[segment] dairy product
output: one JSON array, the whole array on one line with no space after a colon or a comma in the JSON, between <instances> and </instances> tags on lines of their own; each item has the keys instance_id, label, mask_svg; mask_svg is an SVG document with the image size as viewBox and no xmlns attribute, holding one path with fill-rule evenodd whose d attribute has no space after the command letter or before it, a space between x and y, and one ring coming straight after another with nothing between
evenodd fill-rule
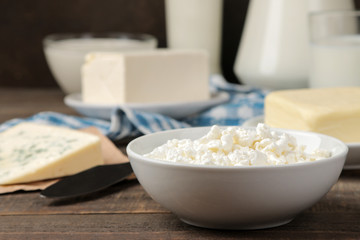
<instances>
[{"instance_id":1,"label":"dairy product","mask_svg":"<svg viewBox=\"0 0 360 240\"><path fill-rule=\"evenodd\" d=\"M82 70L82 93L83 101L89 103L115 104L130 103L158 103L175 102L200 101L209 99L209 86L208 82L209 74L208 57L205 51L197 50L167 50L163 49L145 52L113 53L92 53L88 55Z\"/></svg>"},{"instance_id":2,"label":"dairy product","mask_svg":"<svg viewBox=\"0 0 360 240\"><path fill-rule=\"evenodd\" d=\"M285 128L309 131L318 132L335 137L345 142L360 142L360 87L336 88L319 88L309 89L287 90L273 92L267 95L265 99L265 123L272 127Z\"/></svg>"},{"instance_id":3,"label":"dairy product","mask_svg":"<svg viewBox=\"0 0 360 240\"><path fill-rule=\"evenodd\" d=\"M0 134L0 185L29 182L60 177L76 173L99 164L103 164L99 138L94 135L69 129L68 128L51 126L32 123L21 123L1 133Z\"/></svg>"},{"instance_id":4,"label":"dairy product","mask_svg":"<svg viewBox=\"0 0 360 240\"><path fill-rule=\"evenodd\" d=\"M295 138L285 133L281 134L274 132L266 124L259 124L255 130L249 130L238 127L229 127L222 129L218 126L212 126L210 131L204 136L196 140L184 139L179 140L177 139L170 140L165 144L156 148L151 152L144 155L146 157L173 162L186 163L202 165L237 166L281 165L313 161L331 156L331 152L319 149L311 153L307 153L304 146L298 145Z\"/></svg>"},{"instance_id":5,"label":"dairy product","mask_svg":"<svg viewBox=\"0 0 360 240\"><path fill-rule=\"evenodd\" d=\"M167 43L169 48L176 49L184 49L195 48L204 49L209 53L210 69L211 73L221 73L220 64L221 33L222 27L222 9L223 0L166 0L165 3L166 23Z\"/></svg>"},{"instance_id":6,"label":"dairy product","mask_svg":"<svg viewBox=\"0 0 360 240\"><path fill-rule=\"evenodd\" d=\"M54 41L45 45L44 52L51 71L60 87L67 93L81 92L81 67L84 62L86 54L93 51L105 51L109 52L116 51L142 51L155 49L157 43L156 39L149 39L145 40L139 39L132 39L132 35L126 35L112 36L115 38L91 38L91 35L87 36L85 34L82 38L77 38Z\"/></svg>"},{"instance_id":7,"label":"dairy product","mask_svg":"<svg viewBox=\"0 0 360 240\"><path fill-rule=\"evenodd\" d=\"M234 65L234 71L244 84L277 89L286 89L307 87L308 82L310 53L309 44L308 14L311 12L335 10L347 10L354 9L354 4L352 0L251 0L249 6L240 44Z\"/></svg>"},{"instance_id":8,"label":"dairy product","mask_svg":"<svg viewBox=\"0 0 360 240\"><path fill-rule=\"evenodd\" d=\"M360 35L346 35L344 36L327 38L312 44L311 43L312 55L310 69L310 87L326 87L349 86L360 86Z\"/></svg>"}]
</instances>

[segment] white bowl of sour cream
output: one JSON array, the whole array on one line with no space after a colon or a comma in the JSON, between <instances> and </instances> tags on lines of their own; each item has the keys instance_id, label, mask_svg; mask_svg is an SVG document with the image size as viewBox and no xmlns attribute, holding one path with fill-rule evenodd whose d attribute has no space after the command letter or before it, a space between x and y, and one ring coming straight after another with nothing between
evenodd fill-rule
<instances>
[{"instance_id":1,"label":"white bowl of sour cream","mask_svg":"<svg viewBox=\"0 0 360 240\"><path fill-rule=\"evenodd\" d=\"M140 183L151 197L163 206L171 211L186 223L200 227L220 229L259 229L279 226L287 223L294 219L296 215L313 205L325 195L337 181L343 167L348 150L347 146L338 139L320 134L309 132L279 129L269 129L265 124L256 128L220 127L211 127L189 128L159 132L143 136L131 141L127 147L127 152L132 167Z\"/></svg>"},{"instance_id":2,"label":"white bowl of sour cream","mask_svg":"<svg viewBox=\"0 0 360 240\"><path fill-rule=\"evenodd\" d=\"M127 33L113 32L111 33L58 33L49 35L44 38L43 43L45 56L50 69L57 83L64 92L68 94L81 92L81 68L84 62L86 54L99 51L104 52L142 51L147 50L154 50L157 46L157 40L154 36L146 34L135 34Z\"/></svg>"}]
</instances>

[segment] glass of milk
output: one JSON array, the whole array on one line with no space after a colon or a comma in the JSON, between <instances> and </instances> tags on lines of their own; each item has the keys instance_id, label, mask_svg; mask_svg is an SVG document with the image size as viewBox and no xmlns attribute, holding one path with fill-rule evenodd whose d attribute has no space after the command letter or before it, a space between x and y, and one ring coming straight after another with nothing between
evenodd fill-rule
<instances>
[{"instance_id":1,"label":"glass of milk","mask_svg":"<svg viewBox=\"0 0 360 240\"><path fill-rule=\"evenodd\" d=\"M220 57L222 21L223 0L166 0L165 3L167 42L169 48L178 49L203 49L209 53L209 60L210 72L216 74L221 74Z\"/></svg>"},{"instance_id":2,"label":"glass of milk","mask_svg":"<svg viewBox=\"0 0 360 240\"><path fill-rule=\"evenodd\" d=\"M329 11L325 12L315 12L310 14L309 17L311 44L310 42L311 49L310 72L309 86L313 88L322 87L356 86L360 86L360 11Z\"/></svg>"},{"instance_id":3,"label":"glass of milk","mask_svg":"<svg viewBox=\"0 0 360 240\"><path fill-rule=\"evenodd\" d=\"M115 52L128 51L153 50L157 47L157 39L153 36L145 34L113 33L83 33L73 34L54 34L46 36L43 41L45 56L52 74L62 90L67 94L72 93L81 92L81 68L84 62L85 56L87 53L97 51L117 51Z\"/></svg>"}]
</instances>

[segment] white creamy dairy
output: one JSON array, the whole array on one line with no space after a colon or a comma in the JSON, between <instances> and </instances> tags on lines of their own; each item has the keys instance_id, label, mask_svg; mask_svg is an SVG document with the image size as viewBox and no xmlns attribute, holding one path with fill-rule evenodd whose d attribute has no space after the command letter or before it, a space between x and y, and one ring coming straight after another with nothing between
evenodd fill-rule
<instances>
[{"instance_id":1,"label":"white creamy dairy","mask_svg":"<svg viewBox=\"0 0 360 240\"><path fill-rule=\"evenodd\" d=\"M150 39L147 41L143 41L134 39L118 38L85 38L59 40L46 45L44 49L46 58L50 68L55 78L62 89L67 93L81 92L81 67L84 62L85 56L90 52L96 51L109 52L146 51L156 49L156 40Z\"/></svg>"},{"instance_id":2,"label":"white creamy dairy","mask_svg":"<svg viewBox=\"0 0 360 240\"><path fill-rule=\"evenodd\" d=\"M178 50L160 49L152 51L119 53L115 52L98 52L88 54L85 63L82 68L82 101L86 103L101 104L147 103L167 103L200 101L204 101L210 99L209 85L208 81L209 77L208 54L202 50Z\"/></svg>"},{"instance_id":3,"label":"white creamy dairy","mask_svg":"<svg viewBox=\"0 0 360 240\"><path fill-rule=\"evenodd\" d=\"M202 165L235 166L280 165L314 161L323 158L329 157L331 153L327 151L319 149L310 153L305 151L305 146L298 145L296 139L290 135L285 133L281 134L274 132L266 124L258 124L256 130L250 130L238 127L229 127L222 129L218 126L212 126L211 130L204 136L196 140L184 139L181 140L177 139L169 140L167 143L156 148L151 152L144 155L146 157L173 162Z\"/></svg>"}]
</instances>

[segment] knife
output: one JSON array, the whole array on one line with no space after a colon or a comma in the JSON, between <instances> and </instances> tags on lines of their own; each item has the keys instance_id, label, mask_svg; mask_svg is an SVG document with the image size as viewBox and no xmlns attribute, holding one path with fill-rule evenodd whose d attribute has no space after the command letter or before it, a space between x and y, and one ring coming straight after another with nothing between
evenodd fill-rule
<instances>
[{"instance_id":1,"label":"knife","mask_svg":"<svg viewBox=\"0 0 360 240\"><path fill-rule=\"evenodd\" d=\"M88 194L102 190L115 184L123 180L130 175L133 171L129 162L125 163L105 165L96 166L94 167L71 176L69 176L59 181L43 190L40 194L42 197L53 198L62 198L75 197Z\"/></svg>"}]
</instances>

